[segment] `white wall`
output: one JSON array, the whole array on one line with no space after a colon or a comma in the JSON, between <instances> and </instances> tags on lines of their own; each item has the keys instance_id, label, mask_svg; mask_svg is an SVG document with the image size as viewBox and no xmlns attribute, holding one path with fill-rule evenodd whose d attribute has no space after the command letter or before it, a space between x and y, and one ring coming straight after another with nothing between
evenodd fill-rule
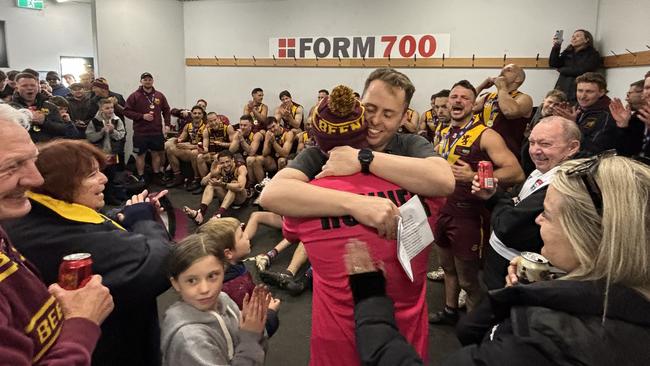
<instances>
[{"instance_id":1,"label":"white wall","mask_svg":"<svg viewBox=\"0 0 650 366\"><path fill-rule=\"evenodd\" d=\"M555 29L565 29L566 34L577 28L595 29L598 8L596 0L580 0L567 2L559 0L523 0L515 2L504 0L468 0L461 3L436 0L417 0L400 2L399 8L392 0L329 1L303 0L247 1L223 0L184 2L185 36L185 57L233 57L268 57L268 38L280 36L402 34L451 33L450 57L502 57L504 53L514 57L534 57L538 52L541 57L548 57ZM210 110L216 110L233 119L238 118L252 88L259 86L265 90L265 102L273 108L279 104L277 97L281 89L291 90L294 100L309 107L315 102L317 90L343 83L361 91L363 82L372 69L219 68L215 67L186 67L186 105L190 105L200 98L208 99ZM411 106L420 111L428 109L430 95L464 77L477 84L487 76L498 74L498 69L412 69L403 71L412 78L417 89ZM522 90L532 95L536 103L554 86L557 76L555 70L528 70L528 78Z\"/></svg>"},{"instance_id":2,"label":"white wall","mask_svg":"<svg viewBox=\"0 0 650 366\"><path fill-rule=\"evenodd\" d=\"M164 93L172 107L185 105L185 76L183 34L183 10L181 2L174 0L95 0L97 36L98 75L108 78L110 89L125 95L125 99L140 86L140 74L146 71L154 75L154 87ZM127 129L132 137L132 121L126 120ZM127 138L126 150L131 151L131 138Z\"/></svg>"},{"instance_id":3,"label":"white wall","mask_svg":"<svg viewBox=\"0 0 650 366\"><path fill-rule=\"evenodd\" d=\"M646 45L650 45L650 24L647 19L650 12L650 6L647 1L625 0L600 0L598 23L598 33L596 37L598 48L603 55L609 56L611 51L619 55L627 53L626 48L633 52L638 51L648 51ZM640 67L631 67L607 69L607 78L609 95L624 98L630 83L642 79L646 72L650 71L650 65Z\"/></svg>"},{"instance_id":4,"label":"white wall","mask_svg":"<svg viewBox=\"0 0 650 366\"><path fill-rule=\"evenodd\" d=\"M60 70L60 56L94 57L91 21L91 5L87 3L64 3L60 4L50 1L45 2L45 9L40 11L18 8L15 0L0 0L0 20L4 20L6 33L9 68L3 70L21 70L28 67L39 71Z\"/></svg>"}]
</instances>

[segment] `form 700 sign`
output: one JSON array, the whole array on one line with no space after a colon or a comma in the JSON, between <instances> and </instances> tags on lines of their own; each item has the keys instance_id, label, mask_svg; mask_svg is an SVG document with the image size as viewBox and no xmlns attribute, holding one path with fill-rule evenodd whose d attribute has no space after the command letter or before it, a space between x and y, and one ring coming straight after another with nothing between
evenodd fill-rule
<instances>
[{"instance_id":1,"label":"form 700 sign","mask_svg":"<svg viewBox=\"0 0 650 366\"><path fill-rule=\"evenodd\" d=\"M440 57L444 54L449 56L450 34L391 35L360 36L282 37L269 39L270 57L289 58L414 58L435 58Z\"/></svg>"}]
</instances>

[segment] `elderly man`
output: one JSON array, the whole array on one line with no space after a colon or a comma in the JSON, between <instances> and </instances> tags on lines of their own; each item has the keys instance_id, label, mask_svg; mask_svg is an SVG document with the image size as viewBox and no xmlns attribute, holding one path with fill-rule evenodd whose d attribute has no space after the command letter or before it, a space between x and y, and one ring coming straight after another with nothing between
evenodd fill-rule
<instances>
[{"instance_id":1,"label":"elderly man","mask_svg":"<svg viewBox=\"0 0 650 366\"><path fill-rule=\"evenodd\" d=\"M547 189L559 165L576 154L580 148L581 132L574 122L558 116L551 116L541 120L532 130L529 139L529 154L536 168L522 185L516 187L510 192L483 189L479 188L478 177L474 177L472 193L481 198L488 200L485 205L492 211L491 221L493 228L486 254L483 279L489 290L505 287L505 278L510 261L524 251L539 253L543 244L535 218L544 211L543 204Z\"/></svg>"},{"instance_id":2,"label":"elderly man","mask_svg":"<svg viewBox=\"0 0 650 366\"><path fill-rule=\"evenodd\" d=\"M518 90L525 80L526 75L522 68L514 64L505 65L497 77L489 77L476 88L478 93L495 85L497 91L480 97L475 103L474 112L478 114L479 118L484 124L500 134L513 154L518 158L520 153L525 129L532 112L533 103L531 97Z\"/></svg>"},{"instance_id":3,"label":"elderly man","mask_svg":"<svg viewBox=\"0 0 650 366\"><path fill-rule=\"evenodd\" d=\"M100 276L94 276L82 289L71 291L63 290L56 284L47 289L38 276L35 268L18 253L0 226L0 335L0 365L90 365L91 355L100 334L99 326L112 310L113 302L107 288L102 285ZM43 180L35 165L38 152L25 128L28 123L21 126L18 121L25 117L7 105L0 105L0 139L6 143L0 153L0 220L15 219L26 215L32 207L24 192L42 184Z\"/></svg>"}]
</instances>

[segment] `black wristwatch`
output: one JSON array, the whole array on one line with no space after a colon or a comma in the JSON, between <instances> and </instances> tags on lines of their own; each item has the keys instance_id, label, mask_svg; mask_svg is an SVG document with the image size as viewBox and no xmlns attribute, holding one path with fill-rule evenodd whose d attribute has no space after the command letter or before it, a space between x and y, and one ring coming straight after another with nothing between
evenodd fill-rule
<instances>
[{"instance_id":1,"label":"black wristwatch","mask_svg":"<svg viewBox=\"0 0 650 366\"><path fill-rule=\"evenodd\" d=\"M373 151L367 148L362 148L361 150L360 148L358 155L358 159L361 165L361 172L364 174L369 174L370 172L370 165L374 158L374 156Z\"/></svg>"}]
</instances>

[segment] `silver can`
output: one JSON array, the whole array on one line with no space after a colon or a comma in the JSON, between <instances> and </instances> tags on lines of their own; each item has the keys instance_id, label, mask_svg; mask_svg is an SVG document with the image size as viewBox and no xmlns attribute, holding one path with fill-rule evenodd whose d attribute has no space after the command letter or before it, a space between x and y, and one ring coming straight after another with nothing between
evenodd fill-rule
<instances>
[{"instance_id":1,"label":"silver can","mask_svg":"<svg viewBox=\"0 0 650 366\"><path fill-rule=\"evenodd\" d=\"M532 252L522 252L521 255L522 258L517 266L517 270L516 273L520 283L526 284L534 282L545 281L555 278L551 273L551 266L548 260L540 254Z\"/></svg>"}]
</instances>

